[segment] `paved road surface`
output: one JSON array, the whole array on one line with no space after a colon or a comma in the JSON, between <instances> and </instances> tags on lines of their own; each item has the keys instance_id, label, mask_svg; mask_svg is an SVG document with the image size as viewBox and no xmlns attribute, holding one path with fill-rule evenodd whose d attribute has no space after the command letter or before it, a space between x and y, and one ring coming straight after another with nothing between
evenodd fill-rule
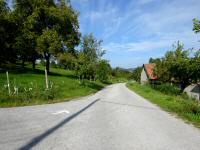
<instances>
[{"instance_id":1,"label":"paved road surface","mask_svg":"<svg viewBox=\"0 0 200 150\"><path fill-rule=\"evenodd\" d=\"M195 128L191 125L189 125L169 114L161 110L157 107L126 88L124 84L114 84L91 96L83 98L80 100L48 105L22 107L16 108L6 108L0 109L0 150L15 149L19 149L23 150L34 149L43 150L47 149L68 150L200 150L200 130Z\"/></svg>"}]
</instances>

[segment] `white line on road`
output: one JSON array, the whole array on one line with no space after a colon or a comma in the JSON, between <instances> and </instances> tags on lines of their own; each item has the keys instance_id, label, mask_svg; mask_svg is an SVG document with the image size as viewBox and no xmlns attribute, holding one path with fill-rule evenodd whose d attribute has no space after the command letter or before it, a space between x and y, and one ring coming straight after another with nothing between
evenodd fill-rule
<instances>
[{"instance_id":1,"label":"white line on road","mask_svg":"<svg viewBox=\"0 0 200 150\"><path fill-rule=\"evenodd\" d=\"M64 113L68 114L71 113L67 110L59 110L61 111L57 111L53 113L52 114L56 115Z\"/></svg>"}]
</instances>

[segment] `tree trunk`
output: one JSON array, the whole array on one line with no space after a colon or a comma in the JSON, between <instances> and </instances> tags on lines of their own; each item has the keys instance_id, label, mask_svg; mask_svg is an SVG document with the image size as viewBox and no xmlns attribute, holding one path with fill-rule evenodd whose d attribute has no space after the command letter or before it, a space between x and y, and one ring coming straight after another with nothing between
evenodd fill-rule
<instances>
[{"instance_id":1,"label":"tree trunk","mask_svg":"<svg viewBox=\"0 0 200 150\"><path fill-rule=\"evenodd\" d=\"M32 61L32 67L34 71L35 69L35 60Z\"/></svg>"},{"instance_id":2,"label":"tree trunk","mask_svg":"<svg viewBox=\"0 0 200 150\"><path fill-rule=\"evenodd\" d=\"M47 73L49 73L49 67L50 61L49 63L49 59L50 58L46 59L46 65Z\"/></svg>"}]
</instances>

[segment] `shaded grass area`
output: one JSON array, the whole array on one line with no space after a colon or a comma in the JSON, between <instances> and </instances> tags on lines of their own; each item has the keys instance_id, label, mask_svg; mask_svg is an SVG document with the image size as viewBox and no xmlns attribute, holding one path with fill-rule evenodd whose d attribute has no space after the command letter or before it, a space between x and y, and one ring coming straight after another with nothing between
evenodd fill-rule
<instances>
[{"instance_id":1,"label":"shaded grass area","mask_svg":"<svg viewBox=\"0 0 200 150\"><path fill-rule=\"evenodd\" d=\"M146 85L141 85L137 83L128 83L127 86L130 89L134 91L138 94L142 96L147 99L156 104L166 111L174 113L188 122L194 124L195 126L200 128L200 106L198 102L192 99L186 98L181 97L183 96L176 96L164 94L151 88L150 86Z\"/></svg>"},{"instance_id":2,"label":"shaded grass area","mask_svg":"<svg viewBox=\"0 0 200 150\"><path fill-rule=\"evenodd\" d=\"M19 106L32 105L49 103L53 103L65 101L75 98L88 95L97 92L107 85L98 81L94 82L91 82L87 80L79 81L75 75L74 77L74 72L72 71L56 68L50 68L50 73L48 77L49 79L49 83L50 89L46 91L45 84L44 66L37 66L36 70L32 70L28 65L26 68L22 69L17 67L9 69L8 67L10 81L11 93L9 96L8 92L6 74L6 70L1 68L0 73L0 107L10 107ZM14 87L18 87L18 94L14 94Z\"/></svg>"}]
</instances>

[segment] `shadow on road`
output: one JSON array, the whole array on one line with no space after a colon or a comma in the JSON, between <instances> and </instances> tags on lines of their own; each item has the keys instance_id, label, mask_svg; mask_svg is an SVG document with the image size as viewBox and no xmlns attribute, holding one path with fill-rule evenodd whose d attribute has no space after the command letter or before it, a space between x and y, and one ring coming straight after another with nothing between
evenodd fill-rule
<instances>
[{"instance_id":1,"label":"shadow on road","mask_svg":"<svg viewBox=\"0 0 200 150\"><path fill-rule=\"evenodd\" d=\"M34 138L29 142L23 146L18 149L19 150L27 150L31 149L43 140L48 136L64 125L76 117L90 107L100 100L101 99L97 99L95 100L79 111L68 117L53 127L49 129L43 133L38 136Z\"/></svg>"}]
</instances>

